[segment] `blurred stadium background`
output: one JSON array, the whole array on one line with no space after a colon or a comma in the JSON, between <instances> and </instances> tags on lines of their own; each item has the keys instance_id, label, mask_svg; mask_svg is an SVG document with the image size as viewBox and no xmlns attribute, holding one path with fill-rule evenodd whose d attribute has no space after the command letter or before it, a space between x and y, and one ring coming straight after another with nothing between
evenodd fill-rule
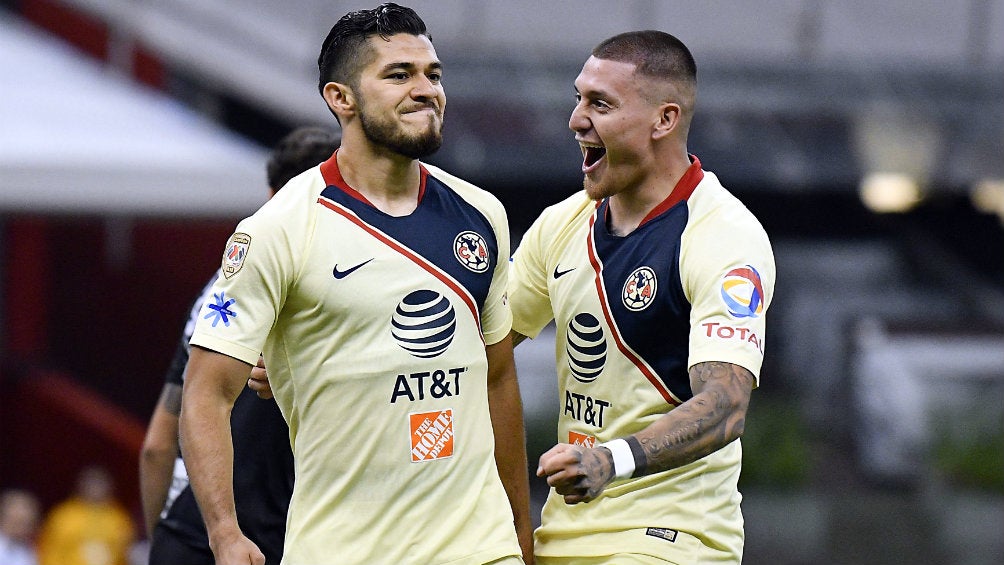
<instances>
[{"instance_id":1,"label":"blurred stadium background","mask_svg":"<svg viewBox=\"0 0 1004 565\"><path fill-rule=\"evenodd\" d=\"M689 44L698 61L700 94L690 148L761 220L774 242L779 281L769 323L765 368L748 420L742 485L747 536L746 564L1004 563L1004 118L1004 0L846 0L656 1L420 0L409 2L426 19L444 66L449 105L445 146L432 161L495 192L508 207L515 243L541 208L580 188L579 153L566 124L573 101L572 82L593 44L620 31L658 27ZM335 125L316 91L316 52L331 23L348 10L375 6L378 1L158 0L1 0L0 16L0 488L26 485L50 504L67 495L79 467L100 462L117 474L120 496L139 517L136 469L137 452L188 305L212 270L232 226L266 200L264 155L287 130L303 124ZM553 443L556 411L552 344L547 335L518 348L531 461Z\"/></svg>"}]
</instances>

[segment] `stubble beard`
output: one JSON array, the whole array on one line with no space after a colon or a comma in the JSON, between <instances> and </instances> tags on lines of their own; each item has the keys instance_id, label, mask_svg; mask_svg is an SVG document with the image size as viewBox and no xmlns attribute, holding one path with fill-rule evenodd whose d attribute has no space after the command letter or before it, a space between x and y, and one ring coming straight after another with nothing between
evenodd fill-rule
<instances>
[{"instance_id":1,"label":"stubble beard","mask_svg":"<svg viewBox=\"0 0 1004 565\"><path fill-rule=\"evenodd\" d=\"M603 184L595 182L587 176L583 176L583 188L589 198L595 201L599 201L612 195Z\"/></svg>"},{"instance_id":2,"label":"stubble beard","mask_svg":"<svg viewBox=\"0 0 1004 565\"><path fill-rule=\"evenodd\" d=\"M435 116L430 115L428 126L423 132L409 135L402 130L401 126L393 121L370 115L363 107L360 113L360 121L364 135L373 144L385 147L392 152L413 159L419 159L433 154L442 146L442 126L438 124Z\"/></svg>"}]
</instances>

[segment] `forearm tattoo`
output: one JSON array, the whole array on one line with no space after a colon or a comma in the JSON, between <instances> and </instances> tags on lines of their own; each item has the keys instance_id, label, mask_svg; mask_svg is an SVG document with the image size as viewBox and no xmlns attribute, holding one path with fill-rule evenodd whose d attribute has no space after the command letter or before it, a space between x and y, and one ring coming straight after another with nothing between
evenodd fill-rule
<instances>
[{"instance_id":1,"label":"forearm tattoo","mask_svg":"<svg viewBox=\"0 0 1004 565\"><path fill-rule=\"evenodd\" d=\"M645 469L651 473L678 467L708 455L740 437L743 433L750 392L755 380L752 374L744 368L730 363L720 362L704 362L691 367L690 376L695 396L670 411L657 422L635 435L641 444L646 458Z\"/></svg>"}]
</instances>

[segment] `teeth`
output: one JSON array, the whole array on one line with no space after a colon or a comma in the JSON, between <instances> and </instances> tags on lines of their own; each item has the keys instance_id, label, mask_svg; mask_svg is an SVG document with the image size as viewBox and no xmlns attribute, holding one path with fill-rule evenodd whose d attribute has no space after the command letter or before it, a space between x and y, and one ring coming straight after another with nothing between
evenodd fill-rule
<instances>
[{"instance_id":1,"label":"teeth","mask_svg":"<svg viewBox=\"0 0 1004 565\"><path fill-rule=\"evenodd\" d=\"M580 143L582 149L584 154L584 165L588 167L594 164L601 159L602 159L606 151L604 146L594 144Z\"/></svg>"}]
</instances>

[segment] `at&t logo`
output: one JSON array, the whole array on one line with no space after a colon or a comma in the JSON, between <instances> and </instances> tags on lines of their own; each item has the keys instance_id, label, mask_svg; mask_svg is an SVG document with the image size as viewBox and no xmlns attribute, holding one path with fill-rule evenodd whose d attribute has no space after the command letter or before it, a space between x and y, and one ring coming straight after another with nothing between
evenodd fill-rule
<instances>
[{"instance_id":1,"label":"at&t logo","mask_svg":"<svg viewBox=\"0 0 1004 565\"><path fill-rule=\"evenodd\" d=\"M568 359L568 364L573 377L580 382L586 383L594 381L602 371L605 363L607 346L603 331L597 318L587 313L580 313L570 320L567 327L566 348Z\"/></svg>"},{"instance_id":2,"label":"at&t logo","mask_svg":"<svg viewBox=\"0 0 1004 565\"><path fill-rule=\"evenodd\" d=\"M433 290L418 290L407 295L399 304L392 317L392 334L398 345L416 357L429 358L442 354L449 346L456 331L456 316L454 308L447 298Z\"/></svg>"}]
</instances>

